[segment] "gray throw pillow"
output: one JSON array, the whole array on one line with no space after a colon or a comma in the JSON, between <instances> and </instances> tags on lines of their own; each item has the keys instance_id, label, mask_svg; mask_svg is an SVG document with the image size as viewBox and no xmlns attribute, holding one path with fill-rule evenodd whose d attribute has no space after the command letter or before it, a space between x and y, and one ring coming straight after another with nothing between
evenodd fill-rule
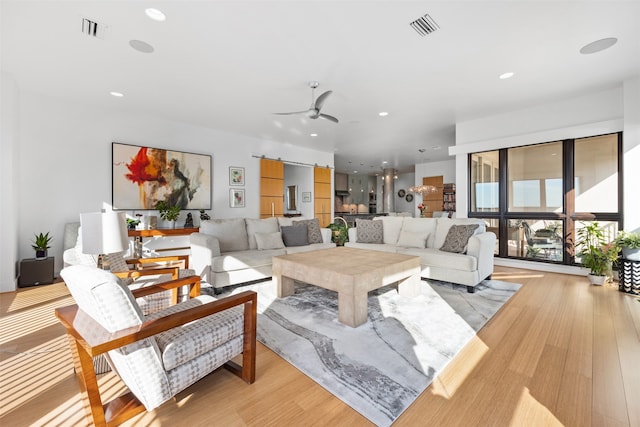
<instances>
[{"instance_id":1,"label":"gray throw pillow","mask_svg":"<svg viewBox=\"0 0 640 427\"><path fill-rule=\"evenodd\" d=\"M449 229L443 245L440 250L448 252L459 253L465 253L466 251L469 238L473 235L475 231L479 226L478 224L473 224L469 225L452 225Z\"/></svg>"},{"instance_id":2,"label":"gray throw pillow","mask_svg":"<svg viewBox=\"0 0 640 427\"><path fill-rule=\"evenodd\" d=\"M357 236L356 241L359 243L383 243L383 221L356 219L356 226Z\"/></svg>"},{"instance_id":3,"label":"gray throw pillow","mask_svg":"<svg viewBox=\"0 0 640 427\"><path fill-rule=\"evenodd\" d=\"M306 224L302 225L294 226L287 226L281 227L281 231L282 237L284 243L286 247L297 246L303 246L309 244L308 239L308 233Z\"/></svg>"},{"instance_id":4,"label":"gray throw pillow","mask_svg":"<svg viewBox=\"0 0 640 427\"><path fill-rule=\"evenodd\" d=\"M307 229L308 239L308 244L319 243L323 243L322 236L318 219L314 218L315 219L301 220L294 220L292 224L294 226L301 226L306 225Z\"/></svg>"}]
</instances>

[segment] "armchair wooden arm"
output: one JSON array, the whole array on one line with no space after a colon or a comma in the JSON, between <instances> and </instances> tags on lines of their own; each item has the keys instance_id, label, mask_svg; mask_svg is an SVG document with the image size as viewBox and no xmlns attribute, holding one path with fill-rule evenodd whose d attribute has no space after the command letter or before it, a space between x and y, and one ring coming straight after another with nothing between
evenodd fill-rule
<instances>
[{"instance_id":1,"label":"armchair wooden arm","mask_svg":"<svg viewBox=\"0 0 640 427\"><path fill-rule=\"evenodd\" d=\"M55 314L65 328L68 336L86 411L96 426L106 426L117 425L146 410L141 402L130 392L103 405L98 386L92 357L152 336L167 330L238 305L244 305L244 331L242 361L242 367L231 361L223 366L248 383L253 383L255 378L257 297L255 292L247 291L233 296L211 302L160 318L148 321L139 326L114 332L109 332L75 305L55 309ZM151 286L156 290L162 290L169 286L181 286L180 283L192 278L178 280ZM136 291L147 290L143 288Z\"/></svg>"},{"instance_id":2,"label":"armchair wooden arm","mask_svg":"<svg viewBox=\"0 0 640 427\"><path fill-rule=\"evenodd\" d=\"M155 268L155 266L146 267L145 264L169 263L174 264L179 264L180 268L187 269L189 268L189 255L174 255L172 256L166 256L145 258L141 258L127 259L126 263L134 266L135 269Z\"/></svg>"}]
</instances>

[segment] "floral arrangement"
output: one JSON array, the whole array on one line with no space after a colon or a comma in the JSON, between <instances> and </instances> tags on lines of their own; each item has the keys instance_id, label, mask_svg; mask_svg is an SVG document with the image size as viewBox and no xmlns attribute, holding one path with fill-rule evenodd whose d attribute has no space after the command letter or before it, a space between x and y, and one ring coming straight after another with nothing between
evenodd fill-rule
<instances>
[{"instance_id":1,"label":"floral arrangement","mask_svg":"<svg viewBox=\"0 0 640 427\"><path fill-rule=\"evenodd\" d=\"M425 209L426 211L427 206L422 203L421 203L416 207L420 210L420 214L423 215L424 211Z\"/></svg>"}]
</instances>

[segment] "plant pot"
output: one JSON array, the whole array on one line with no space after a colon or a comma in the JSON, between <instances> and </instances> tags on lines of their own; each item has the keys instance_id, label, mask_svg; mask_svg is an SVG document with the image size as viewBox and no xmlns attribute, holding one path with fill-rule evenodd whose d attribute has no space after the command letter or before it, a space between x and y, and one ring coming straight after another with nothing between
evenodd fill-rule
<instances>
[{"instance_id":1,"label":"plant pot","mask_svg":"<svg viewBox=\"0 0 640 427\"><path fill-rule=\"evenodd\" d=\"M632 261L640 261L640 248L636 248L622 247L622 252L623 258Z\"/></svg>"},{"instance_id":2,"label":"plant pot","mask_svg":"<svg viewBox=\"0 0 640 427\"><path fill-rule=\"evenodd\" d=\"M35 259L38 260L42 260L47 259L48 255L47 250L36 250Z\"/></svg>"},{"instance_id":3,"label":"plant pot","mask_svg":"<svg viewBox=\"0 0 640 427\"><path fill-rule=\"evenodd\" d=\"M588 277L591 284L594 285L602 286L604 283L606 279L606 275L598 275L588 274Z\"/></svg>"}]
</instances>

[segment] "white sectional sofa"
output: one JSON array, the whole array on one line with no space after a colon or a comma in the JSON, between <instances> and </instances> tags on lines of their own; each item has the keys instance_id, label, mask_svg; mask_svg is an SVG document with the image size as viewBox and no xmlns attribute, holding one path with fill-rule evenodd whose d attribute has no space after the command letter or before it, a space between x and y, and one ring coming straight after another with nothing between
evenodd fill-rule
<instances>
[{"instance_id":1,"label":"white sectional sofa","mask_svg":"<svg viewBox=\"0 0 640 427\"><path fill-rule=\"evenodd\" d=\"M422 278L446 281L466 285L468 292L474 292L474 287L482 281L492 275L494 266L493 262L496 237L494 233L486 231L485 223L481 220L471 219L387 217L377 217L367 223L359 220L356 228L349 228L349 241L344 245L349 247L408 254L421 257ZM467 240L461 241L459 232L474 233ZM380 228L376 221L382 224L382 237L376 235L376 230ZM459 252L449 252L441 249L446 244L444 249L461 251ZM478 224L472 232L473 224ZM452 235L448 237L450 230ZM456 228L451 229L455 224Z\"/></svg>"},{"instance_id":2,"label":"white sectional sofa","mask_svg":"<svg viewBox=\"0 0 640 427\"><path fill-rule=\"evenodd\" d=\"M207 282L217 289L236 284L270 278L272 274L272 256L336 247L331 241L331 230L327 228L320 228L317 221L298 218L273 217L265 219L236 218L232 219L213 219L200 222L200 232L190 234L190 246L191 250L190 267ZM306 224L307 242L293 240L300 237L300 233L290 234L302 224Z\"/></svg>"}]
</instances>

